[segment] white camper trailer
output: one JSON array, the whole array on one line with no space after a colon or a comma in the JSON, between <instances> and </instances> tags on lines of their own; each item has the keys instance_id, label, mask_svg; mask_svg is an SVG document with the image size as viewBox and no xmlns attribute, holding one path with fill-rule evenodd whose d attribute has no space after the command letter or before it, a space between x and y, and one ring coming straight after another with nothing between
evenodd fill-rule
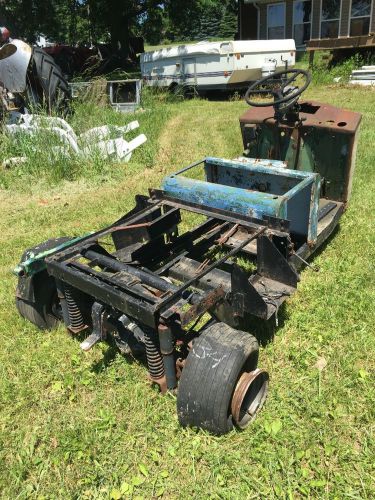
<instances>
[{"instance_id":1,"label":"white camper trailer","mask_svg":"<svg viewBox=\"0 0 375 500\"><path fill-rule=\"evenodd\" d=\"M240 89L247 86L248 82L255 81L272 71L284 69L286 61L290 67L295 64L296 47L293 39L265 40L206 42L169 47L154 51L141 54L141 68L143 80L146 85L158 87L168 87L172 88L178 85L194 87L199 91L204 91L216 89Z\"/></svg>"}]
</instances>

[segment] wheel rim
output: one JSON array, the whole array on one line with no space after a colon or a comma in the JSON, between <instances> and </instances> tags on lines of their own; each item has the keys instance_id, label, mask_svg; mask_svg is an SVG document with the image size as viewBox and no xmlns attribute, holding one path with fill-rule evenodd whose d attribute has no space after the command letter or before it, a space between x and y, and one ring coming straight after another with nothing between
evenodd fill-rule
<instances>
[{"instance_id":1,"label":"wheel rim","mask_svg":"<svg viewBox=\"0 0 375 500\"><path fill-rule=\"evenodd\" d=\"M52 298L51 301L50 305L48 309L47 314L51 317L60 321L64 320L63 319L62 308L57 293L55 293Z\"/></svg>"},{"instance_id":2,"label":"wheel rim","mask_svg":"<svg viewBox=\"0 0 375 500\"><path fill-rule=\"evenodd\" d=\"M231 404L231 410L233 421L237 427L243 429L249 425L255 418L258 412L262 407L266 399L268 390L269 380L269 374L264 370L260 369L256 369L250 372L244 372L240 377L234 391Z\"/></svg>"}]
</instances>

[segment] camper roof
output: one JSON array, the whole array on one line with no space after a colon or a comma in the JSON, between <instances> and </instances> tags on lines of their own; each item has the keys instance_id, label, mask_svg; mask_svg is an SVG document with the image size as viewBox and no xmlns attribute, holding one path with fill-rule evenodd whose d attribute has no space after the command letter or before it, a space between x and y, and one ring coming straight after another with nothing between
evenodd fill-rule
<instances>
[{"instance_id":1,"label":"camper roof","mask_svg":"<svg viewBox=\"0 0 375 500\"><path fill-rule=\"evenodd\" d=\"M295 42L293 39L281 39L279 40L246 40L232 41L210 42L202 42L191 44L167 47L154 51L146 52L141 54L142 62L149 62L169 58L173 58L194 55L205 55L227 53L259 53L272 51L273 52L296 51Z\"/></svg>"}]
</instances>

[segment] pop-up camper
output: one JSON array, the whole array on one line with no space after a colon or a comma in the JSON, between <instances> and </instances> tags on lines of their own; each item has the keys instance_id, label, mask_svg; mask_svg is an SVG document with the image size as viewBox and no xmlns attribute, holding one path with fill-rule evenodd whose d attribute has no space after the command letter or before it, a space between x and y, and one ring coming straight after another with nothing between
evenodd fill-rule
<instances>
[{"instance_id":1,"label":"pop-up camper","mask_svg":"<svg viewBox=\"0 0 375 500\"><path fill-rule=\"evenodd\" d=\"M194 87L199 91L219 89L223 90L247 88L248 82L255 81L273 71L284 69L287 61L289 67L295 65L295 43L293 39L281 40L264 40L207 42L169 47L154 51L141 54L141 68L143 80L146 85L157 87L168 87L172 88L178 85Z\"/></svg>"}]
</instances>

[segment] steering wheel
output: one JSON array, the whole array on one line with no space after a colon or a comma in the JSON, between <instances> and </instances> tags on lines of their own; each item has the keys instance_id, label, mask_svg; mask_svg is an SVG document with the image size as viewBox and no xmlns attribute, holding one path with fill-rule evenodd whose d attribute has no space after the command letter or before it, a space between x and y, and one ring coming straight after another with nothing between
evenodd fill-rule
<instances>
[{"instance_id":1,"label":"steering wheel","mask_svg":"<svg viewBox=\"0 0 375 500\"><path fill-rule=\"evenodd\" d=\"M278 106L279 105L291 101L295 102L296 98L300 96L304 92L311 82L311 76L310 72L300 69L288 69L273 73L257 81L250 85L245 95L245 100L248 105L256 107ZM274 96L274 100L265 102L251 101L250 96L259 94L271 94ZM302 87L293 87L287 88L301 75L305 78L305 82ZM256 88L258 87L266 84L266 88ZM280 79L280 82L275 83L275 79Z\"/></svg>"}]
</instances>

